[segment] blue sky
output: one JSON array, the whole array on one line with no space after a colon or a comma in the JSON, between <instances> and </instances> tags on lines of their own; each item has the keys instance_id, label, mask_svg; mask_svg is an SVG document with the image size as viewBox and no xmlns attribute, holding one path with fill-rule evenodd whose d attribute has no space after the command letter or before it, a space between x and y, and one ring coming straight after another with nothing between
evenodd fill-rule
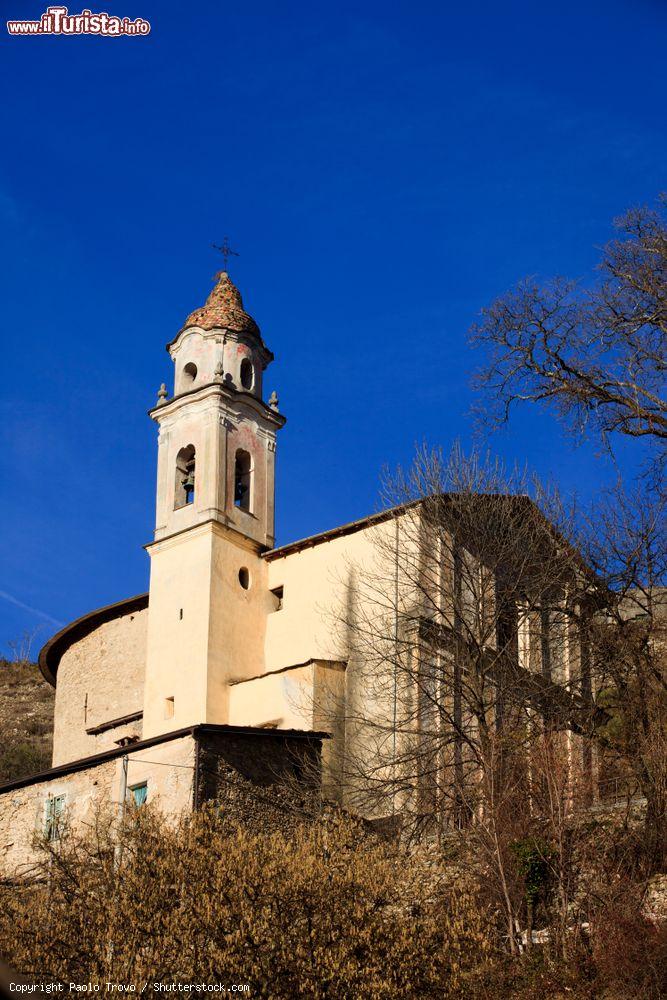
<instances>
[{"instance_id":1,"label":"blue sky","mask_svg":"<svg viewBox=\"0 0 667 1000\"><path fill-rule=\"evenodd\" d=\"M334 5L106 0L100 9L152 22L148 38L1 38L3 157L0 162L2 357L0 408L4 475L0 501L0 646L39 625L38 646L59 623L146 588L154 503L156 432L145 412L172 371L164 348L189 312L204 301L219 263L209 245L228 234L241 255L231 271L277 360L266 377L288 419L278 450L278 536L283 543L376 510L381 466L409 462L416 441L471 443L470 377L477 360L466 344L466 331L482 307L524 275L589 275L615 215L631 204L650 201L666 186L666 4L660 0L542 3L338 3ZM524 410L491 447L588 498L615 472L607 459L567 441L552 417ZM45 4L1 0L2 18L38 18ZM629 474L635 465L633 448L621 448L619 461Z\"/></svg>"}]
</instances>

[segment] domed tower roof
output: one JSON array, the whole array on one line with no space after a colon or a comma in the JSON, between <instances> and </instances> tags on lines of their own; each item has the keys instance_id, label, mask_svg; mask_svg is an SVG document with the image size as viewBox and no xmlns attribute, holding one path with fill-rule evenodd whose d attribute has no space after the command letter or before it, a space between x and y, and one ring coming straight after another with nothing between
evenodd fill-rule
<instances>
[{"instance_id":1,"label":"domed tower roof","mask_svg":"<svg viewBox=\"0 0 667 1000\"><path fill-rule=\"evenodd\" d=\"M227 271L221 271L216 275L215 284L204 304L189 314L183 325L181 332L187 328L195 326L206 331L221 329L248 335L256 339L266 353L267 360L273 360L273 355L264 342L259 328L256 322L244 309L241 293L231 280ZM178 338L179 334L167 346L168 350Z\"/></svg>"},{"instance_id":2,"label":"domed tower roof","mask_svg":"<svg viewBox=\"0 0 667 1000\"><path fill-rule=\"evenodd\" d=\"M222 328L250 334L260 337L260 331L254 320L244 309L241 295L225 270L216 274L216 283L208 297L204 306L194 310L186 319L184 327L198 326L205 330L217 328Z\"/></svg>"}]
</instances>

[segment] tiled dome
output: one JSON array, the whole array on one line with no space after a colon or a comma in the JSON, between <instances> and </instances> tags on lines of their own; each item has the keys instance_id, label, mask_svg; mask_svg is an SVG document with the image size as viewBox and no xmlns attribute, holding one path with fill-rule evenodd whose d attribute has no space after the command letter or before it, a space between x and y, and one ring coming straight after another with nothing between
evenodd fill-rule
<instances>
[{"instance_id":1,"label":"tiled dome","mask_svg":"<svg viewBox=\"0 0 667 1000\"><path fill-rule=\"evenodd\" d=\"M186 319L184 327L197 326L205 330L220 328L232 330L239 332L252 334L261 340L260 331L253 318L244 311L242 297L226 271L222 271L216 277L216 283L208 297L204 306L193 311Z\"/></svg>"}]
</instances>

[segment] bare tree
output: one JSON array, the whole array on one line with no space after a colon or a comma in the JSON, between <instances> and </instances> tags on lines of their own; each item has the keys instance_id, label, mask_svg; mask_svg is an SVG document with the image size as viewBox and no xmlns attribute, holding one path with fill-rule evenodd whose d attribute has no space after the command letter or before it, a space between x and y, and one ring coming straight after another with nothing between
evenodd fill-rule
<instances>
[{"instance_id":1,"label":"bare tree","mask_svg":"<svg viewBox=\"0 0 667 1000\"><path fill-rule=\"evenodd\" d=\"M646 207L630 210L615 223L621 235L604 247L598 281L587 287L574 281L557 279L543 286L528 278L482 311L482 320L471 329L472 342L487 349L487 359L476 380L479 387L490 390L482 419L493 426L506 422L515 403L540 402L553 409L569 430L579 434L595 432L608 444L610 435L618 433L635 438L651 439L663 456L667 433L667 402L665 398L667 315L667 229L662 198L657 211Z\"/></svg>"},{"instance_id":2,"label":"bare tree","mask_svg":"<svg viewBox=\"0 0 667 1000\"><path fill-rule=\"evenodd\" d=\"M579 543L587 561L604 585L597 594L604 599L597 614L589 620L586 647L590 673L598 701L606 707L610 721L596 734L603 751L602 786L618 796L619 789L646 801L644 834L640 852L642 866L649 872L662 869L667 859L667 587L667 525L665 521L665 502L651 486L641 482L632 493L619 484L596 502L594 511L582 524Z\"/></svg>"},{"instance_id":3,"label":"bare tree","mask_svg":"<svg viewBox=\"0 0 667 1000\"><path fill-rule=\"evenodd\" d=\"M581 650L582 626L597 582L554 522L568 519L559 500L521 472L506 473L500 463L455 449L449 458L423 448L407 474L400 472L387 480L385 492L391 511L374 529L375 563L350 572L351 585L341 623L347 631L350 651L344 771L350 805L440 837L465 827L467 840L473 838L505 917L510 948L515 950L517 918L522 903L510 846L533 829L534 798L530 746L547 731L564 746L572 773L585 765L581 738L591 735L600 722ZM536 494L551 513L548 519L527 493Z\"/></svg>"},{"instance_id":4,"label":"bare tree","mask_svg":"<svg viewBox=\"0 0 667 1000\"><path fill-rule=\"evenodd\" d=\"M7 645L11 654L11 660L5 662L13 664L15 668L24 669L33 665L32 653L36 639L43 626L35 626L32 630L24 630L19 638L7 641Z\"/></svg>"},{"instance_id":5,"label":"bare tree","mask_svg":"<svg viewBox=\"0 0 667 1000\"><path fill-rule=\"evenodd\" d=\"M507 421L515 403L536 401L554 409L565 426L575 434L599 436L609 447L614 434L648 442L653 448L652 474L631 489L620 481L577 526L577 545L599 582L593 597L598 610L587 620L582 665L592 695L598 695L610 711L610 722L596 733L603 752L604 780L646 799L646 827L640 854L650 870L663 865L667 856L667 646L665 489L663 479L667 422L665 394L667 315L667 226L664 195L655 211L645 207L631 210L616 222L621 235L604 248L597 281L588 287L560 279L542 287L529 279L488 307L472 331L473 342L487 349L487 360L476 383L486 391L482 416L490 427Z\"/></svg>"}]
</instances>

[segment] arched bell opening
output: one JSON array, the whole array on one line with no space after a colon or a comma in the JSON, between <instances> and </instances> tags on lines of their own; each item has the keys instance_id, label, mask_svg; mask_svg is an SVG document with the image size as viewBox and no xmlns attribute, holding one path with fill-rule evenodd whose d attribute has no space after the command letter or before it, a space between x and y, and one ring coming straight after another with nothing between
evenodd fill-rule
<instances>
[{"instance_id":1,"label":"arched bell opening","mask_svg":"<svg viewBox=\"0 0 667 1000\"><path fill-rule=\"evenodd\" d=\"M236 452L235 461L234 502L236 507L249 512L251 511L252 497L252 461L249 452L240 449Z\"/></svg>"},{"instance_id":2,"label":"arched bell opening","mask_svg":"<svg viewBox=\"0 0 667 1000\"><path fill-rule=\"evenodd\" d=\"M254 368L252 363L248 358L244 358L241 362L240 371L240 377L241 385L244 390L250 391L253 387L255 379L254 376Z\"/></svg>"},{"instance_id":3,"label":"arched bell opening","mask_svg":"<svg viewBox=\"0 0 667 1000\"><path fill-rule=\"evenodd\" d=\"M193 503L195 496L195 478L196 464L195 449L193 445L189 445L179 450L176 460L175 483L175 497L174 508L177 509Z\"/></svg>"}]
</instances>

